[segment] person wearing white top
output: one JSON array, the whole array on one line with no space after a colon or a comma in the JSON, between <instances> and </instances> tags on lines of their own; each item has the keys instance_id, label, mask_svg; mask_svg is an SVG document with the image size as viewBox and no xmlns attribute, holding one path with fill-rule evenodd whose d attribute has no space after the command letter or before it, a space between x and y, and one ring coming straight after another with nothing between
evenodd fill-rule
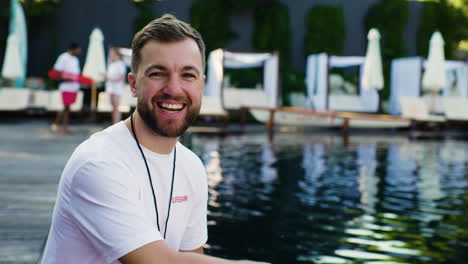
<instances>
[{"instance_id":1,"label":"person wearing white top","mask_svg":"<svg viewBox=\"0 0 468 264\"><path fill-rule=\"evenodd\" d=\"M199 33L188 24L178 20L173 15L165 15L152 21L135 35L132 44L132 64L128 79L132 95L137 98L137 109L129 118L95 134L77 148L68 162L61 176L51 227L42 260L43 264L65 263L70 264L86 263L91 264L116 263L131 264L178 264L182 263L203 264L253 264L258 262L229 260L203 255L203 246L207 240L207 175L199 158L178 142L179 138L196 119L200 110L205 78L205 46Z\"/></svg>"},{"instance_id":2,"label":"person wearing white top","mask_svg":"<svg viewBox=\"0 0 468 264\"><path fill-rule=\"evenodd\" d=\"M69 119L70 107L76 100L77 95L79 91L80 85L77 81L69 81L65 80L60 83L58 88L61 92L62 100L64 106L63 110L58 112L56 118L55 122L51 126L52 131L59 131L63 133L69 133L73 132L68 128ZM72 43L67 51L60 55L55 63L53 68L57 71L63 76L68 75L73 75L78 76L80 73L80 67L78 57L81 53L81 49L80 45L76 43Z\"/></svg>"},{"instance_id":3,"label":"person wearing white top","mask_svg":"<svg viewBox=\"0 0 468 264\"><path fill-rule=\"evenodd\" d=\"M119 54L117 49L113 46L110 50L109 58L110 56L110 62L106 76L106 92L109 93L112 107L112 123L115 124L121 120L121 114L119 110L120 99L125 87L125 82L126 66L122 59L121 54Z\"/></svg>"}]
</instances>

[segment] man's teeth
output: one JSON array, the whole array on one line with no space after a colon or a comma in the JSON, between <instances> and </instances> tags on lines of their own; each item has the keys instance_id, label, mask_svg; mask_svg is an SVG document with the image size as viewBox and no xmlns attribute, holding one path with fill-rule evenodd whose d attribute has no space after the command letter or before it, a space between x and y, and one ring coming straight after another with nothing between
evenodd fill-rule
<instances>
[{"instance_id":1,"label":"man's teeth","mask_svg":"<svg viewBox=\"0 0 468 264\"><path fill-rule=\"evenodd\" d=\"M185 106L182 104L172 104L166 103L162 103L159 105L163 108L170 110L180 110Z\"/></svg>"}]
</instances>

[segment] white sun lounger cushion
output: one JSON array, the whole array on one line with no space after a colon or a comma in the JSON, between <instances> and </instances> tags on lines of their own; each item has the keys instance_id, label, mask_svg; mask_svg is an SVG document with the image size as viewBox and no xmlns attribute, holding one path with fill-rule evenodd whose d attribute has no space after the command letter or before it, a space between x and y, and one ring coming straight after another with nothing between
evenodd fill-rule
<instances>
[{"instance_id":1,"label":"white sun lounger cushion","mask_svg":"<svg viewBox=\"0 0 468 264\"><path fill-rule=\"evenodd\" d=\"M402 113L403 117L414 119L419 121L436 122L443 122L446 120L442 116L430 115L427 107L424 101L419 97L400 97L400 106Z\"/></svg>"},{"instance_id":2,"label":"white sun lounger cushion","mask_svg":"<svg viewBox=\"0 0 468 264\"><path fill-rule=\"evenodd\" d=\"M336 111L357 112L365 112L365 110L363 106L361 101L361 97L358 95L330 95L329 98L329 109L332 110Z\"/></svg>"},{"instance_id":3,"label":"white sun lounger cushion","mask_svg":"<svg viewBox=\"0 0 468 264\"><path fill-rule=\"evenodd\" d=\"M219 116L226 116L227 112L223 109L220 98L216 96L203 96L202 103L200 111L200 115L205 115L210 116L208 115Z\"/></svg>"},{"instance_id":4,"label":"white sun lounger cushion","mask_svg":"<svg viewBox=\"0 0 468 264\"><path fill-rule=\"evenodd\" d=\"M443 103L444 111L446 118L450 120L455 120L468 121L468 100L461 97L447 97L442 99Z\"/></svg>"},{"instance_id":5,"label":"white sun lounger cushion","mask_svg":"<svg viewBox=\"0 0 468 264\"><path fill-rule=\"evenodd\" d=\"M14 88L8 88L4 87L0 89L0 110L6 111L10 111L23 110L29 107L31 92L29 89L24 88L20 89Z\"/></svg>"},{"instance_id":6,"label":"white sun lounger cushion","mask_svg":"<svg viewBox=\"0 0 468 264\"><path fill-rule=\"evenodd\" d=\"M268 96L264 90L254 89L225 88L223 89L224 107L226 109L238 109L244 106L255 106L268 107Z\"/></svg>"}]
</instances>

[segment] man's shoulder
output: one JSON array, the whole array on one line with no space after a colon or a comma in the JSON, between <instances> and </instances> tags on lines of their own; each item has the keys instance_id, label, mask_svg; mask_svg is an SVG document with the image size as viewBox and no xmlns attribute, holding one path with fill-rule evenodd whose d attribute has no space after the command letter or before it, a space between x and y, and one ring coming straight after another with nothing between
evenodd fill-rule
<instances>
[{"instance_id":1,"label":"man's shoulder","mask_svg":"<svg viewBox=\"0 0 468 264\"><path fill-rule=\"evenodd\" d=\"M183 169L187 175L190 175L189 180L195 185L197 189L202 188L205 184L207 179L206 170L200 158L191 150L179 142L177 144L177 159L183 162L177 164L181 164Z\"/></svg>"},{"instance_id":2,"label":"man's shoulder","mask_svg":"<svg viewBox=\"0 0 468 264\"><path fill-rule=\"evenodd\" d=\"M80 145L76 150L76 155L81 155L85 157L89 160L101 161L101 160L105 161L112 160L112 158L119 158L120 156L124 157L128 152L128 140L126 128L122 121L105 129L101 131L95 133L82 143Z\"/></svg>"},{"instance_id":3,"label":"man's shoulder","mask_svg":"<svg viewBox=\"0 0 468 264\"><path fill-rule=\"evenodd\" d=\"M184 160L190 161L189 162L189 164L193 165L195 162L195 164L203 166L201 159L199 158L197 154L196 154L191 150L178 141L176 147L178 152L177 154L184 158Z\"/></svg>"},{"instance_id":4,"label":"man's shoulder","mask_svg":"<svg viewBox=\"0 0 468 264\"><path fill-rule=\"evenodd\" d=\"M67 164L63 174L76 182L77 174L79 179L78 182L88 180L88 177L92 177L94 181L101 179L107 179L112 178L116 180L121 178L126 175L132 166L131 158L132 154L128 146L128 142L125 138L125 126L123 123L114 125L102 131L95 133L89 138L80 144L75 150Z\"/></svg>"}]
</instances>

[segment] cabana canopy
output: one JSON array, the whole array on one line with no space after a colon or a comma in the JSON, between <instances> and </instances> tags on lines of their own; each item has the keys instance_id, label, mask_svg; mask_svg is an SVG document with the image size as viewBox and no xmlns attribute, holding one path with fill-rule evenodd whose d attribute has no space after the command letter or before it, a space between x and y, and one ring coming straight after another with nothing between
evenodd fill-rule
<instances>
[{"instance_id":1,"label":"cabana canopy","mask_svg":"<svg viewBox=\"0 0 468 264\"><path fill-rule=\"evenodd\" d=\"M362 77L364 63L366 58L362 56L331 56L325 53L321 53L319 54L313 54L308 56L307 61L306 80L308 100L312 102L312 106L315 110L320 111L329 110L329 96L330 98L328 83L329 69L335 67L341 68L345 67L356 66L360 66L360 77ZM363 89L362 84L362 78L360 78L359 91L359 98L364 111L369 112L377 112L379 100L377 91L375 89L367 90Z\"/></svg>"},{"instance_id":2,"label":"cabana canopy","mask_svg":"<svg viewBox=\"0 0 468 264\"><path fill-rule=\"evenodd\" d=\"M208 59L208 74L204 94L206 96L213 96L221 98L221 93L223 77L223 68L229 68L238 69L243 68L264 67L263 82L264 90L268 97L268 107L277 107L279 104L279 98L278 94L279 88L279 58L277 53L262 53L240 52L231 52L220 49L218 49L211 52Z\"/></svg>"},{"instance_id":3,"label":"cabana canopy","mask_svg":"<svg viewBox=\"0 0 468 264\"><path fill-rule=\"evenodd\" d=\"M405 58L399 58L392 61L391 74L391 87L390 110L391 114L397 115L401 113L399 102L399 98L404 97L420 97L422 94L422 84L421 82L423 69L425 68L426 62L422 57L407 57ZM460 61L445 61L444 65L446 73L449 72L453 72L456 76L456 84L455 86L461 98L468 99L468 67L467 63ZM451 91L450 90L452 86L453 78L447 78L446 79L446 83L442 90L442 96L449 96ZM451 75L446 76L450 77Z\"/></svg>"}]
</instances>

